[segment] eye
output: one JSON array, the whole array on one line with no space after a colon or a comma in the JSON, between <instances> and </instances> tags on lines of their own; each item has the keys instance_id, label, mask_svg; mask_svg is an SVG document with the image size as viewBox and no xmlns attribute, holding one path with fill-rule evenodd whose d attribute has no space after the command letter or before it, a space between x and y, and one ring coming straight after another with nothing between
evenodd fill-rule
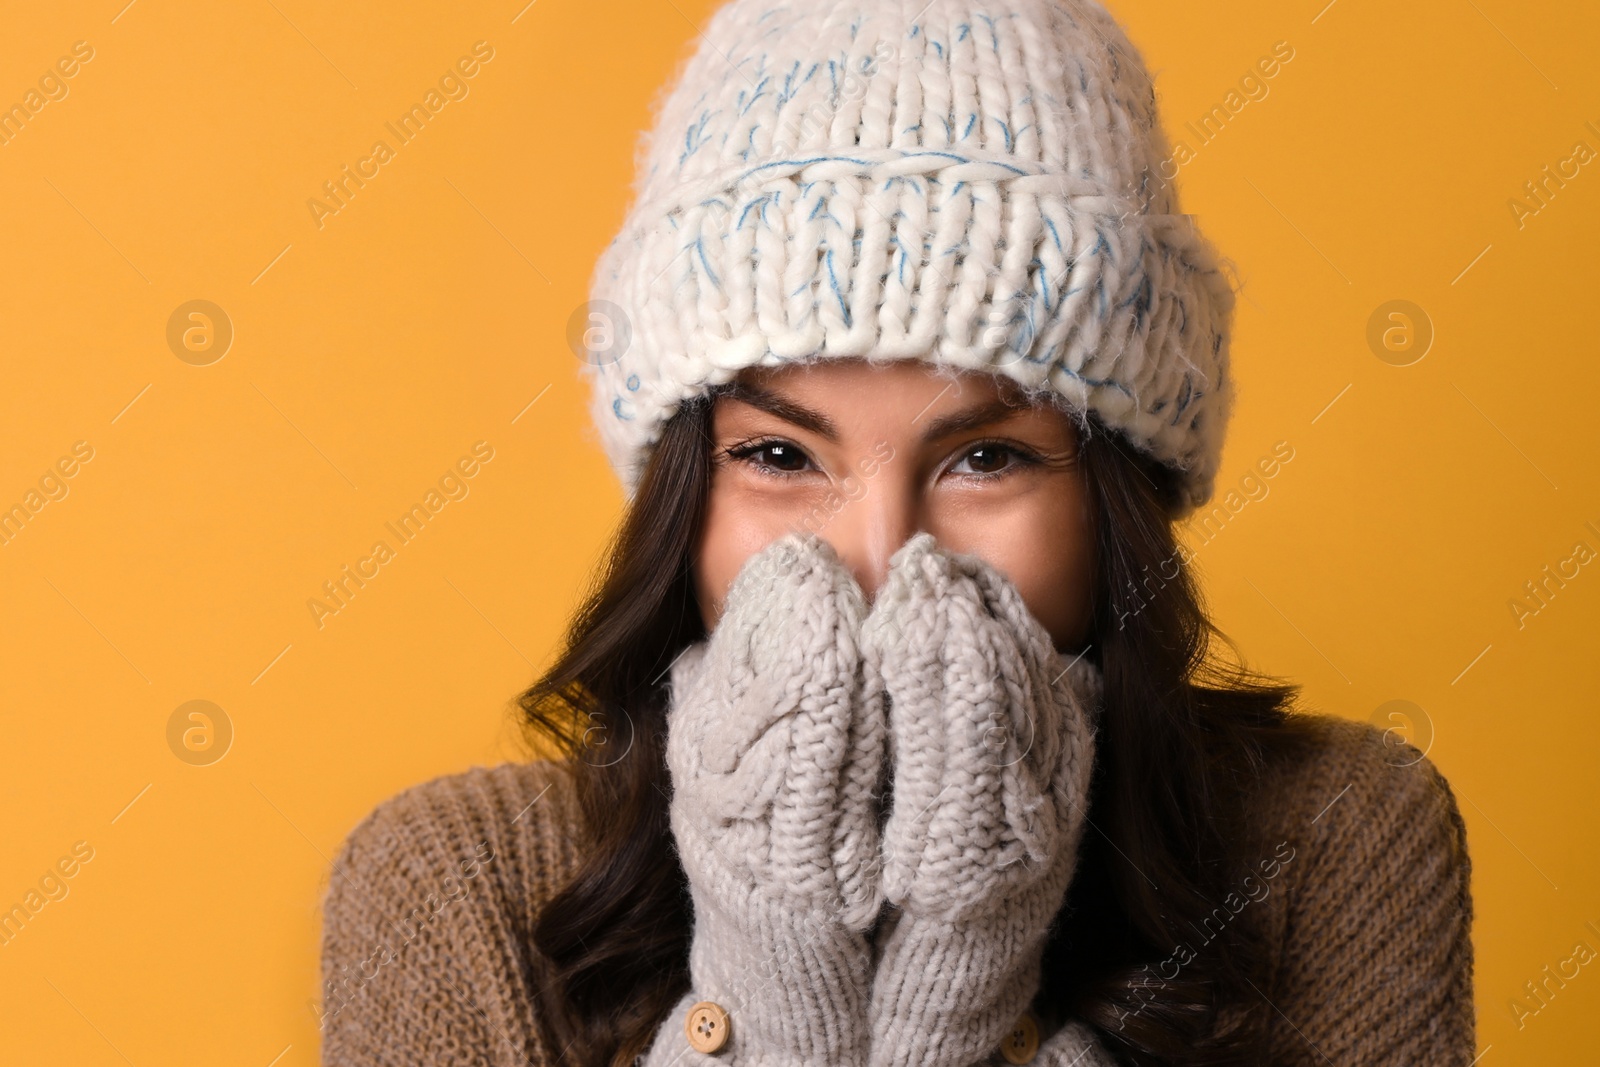
<instances>
[{"instance_id":1,"label":"eye","mask_svg":"<svg viewBox=\"0 0 1600 1067\"><path fill-rule=\"evenodd\" d=\"M749 463L759 469L779 474L790 474L802 472L811 464L809 458L801 448L792 442L780 439L772 439L751 442L728 448L725 454L730 458Z\"/></svg>"},{"instance_id":2,"label":"eye","mask_svg":"<svg viewBox=\"0 0 1600 1067\"><path fill-rule=\"evenodd\" d=\"M996 477L1038 462L1038 457L1027 450L1015 445L998 441L984 441L968 447L958 460L950 469L950 473L986 477Z\"/></svg>"}]
</instances>

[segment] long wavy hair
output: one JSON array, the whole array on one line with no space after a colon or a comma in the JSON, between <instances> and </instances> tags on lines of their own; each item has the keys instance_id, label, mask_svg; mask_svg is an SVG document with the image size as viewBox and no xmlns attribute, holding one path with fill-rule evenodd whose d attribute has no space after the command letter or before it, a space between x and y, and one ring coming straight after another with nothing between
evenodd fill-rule
<instances>
[{"instance_id":1,"label":"long wavy hair","mask_svg":"<svg viewBox=\"0 0 1600 1067\"><path fill-rule=\"evenodd\" d=\"M1085 835L1074 882L1049 938L1036 1011L1049 1023L1077 1017L1093 1026L1117 1058L1140 1066L1263 1063L1269 961L1256 909L1246 908L1171 977L1161 966L1205 923L1259 855L1248 821L1248 788L1273 756L1301 733L1290 711L1298 690L1216 655L1227 640L1212 624L1176 541L1169 510L1177 491L1174 472L1133 450L1091 416L1080 427L1079 454L1093 506L1096 559L1089 653L1103 672L1104 700ZM642 1052L689 984L688 959L692 914L686 879L671 843L665 751L666 671L685 646L706 637L691 574L712 477L711 411L720 390L687 403L668 422L601 567L554 663L518 700L530 737L570 771L581 816L584 858L569 882L544 905L531 937L547 962L537 994L547 1046L575 1067L624 1067Z\"/></svg>"}]
</instances>

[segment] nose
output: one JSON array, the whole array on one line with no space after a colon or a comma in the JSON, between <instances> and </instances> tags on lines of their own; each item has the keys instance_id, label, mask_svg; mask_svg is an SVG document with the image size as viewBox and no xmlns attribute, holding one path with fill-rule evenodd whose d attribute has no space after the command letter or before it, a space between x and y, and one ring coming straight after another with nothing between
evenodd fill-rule
<instances>
[{"instance_id":1,"label":"nose","mask_svg":"<svg viewBox=\"0 0 1600 1067\"><path fill-rule=\"evenodd\" d=\"M921 502L915 486L908 477L895 475L891 465L879 470L872 478L864 480L863 489L847 500L821 532L860 586L870 602L886 576L890 556L921 528Z\"/></svg>"}]
</instances>

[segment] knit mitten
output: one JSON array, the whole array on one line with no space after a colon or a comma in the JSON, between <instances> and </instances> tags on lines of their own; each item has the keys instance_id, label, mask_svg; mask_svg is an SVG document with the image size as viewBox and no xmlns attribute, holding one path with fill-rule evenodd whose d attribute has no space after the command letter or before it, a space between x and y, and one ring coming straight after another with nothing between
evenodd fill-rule
<instances>
[{"instance_id":1,"label":"knit mitten","mask_svg":"<svg viewBox=\"0 0 1600 1067\"><path fill-rule=\"evenodd\" d=\"M1117 1067L1117 1063L1104 1044L1086 1024L1073 1020L1042 1042L1031 1067Z\"/></svg>"},{"instance_id":2,"label":"knit mitten","mask_svg":"<svg viewBox=\"0 0 1600 1067\"><path fill-rule=\"evenodd\" d=\"M1012 583L978 557L948 553L922 532L897 551L860 636L870 689L875 672L887 689L894 768L892 808L883 832L883 891L901 913L884 938L869 1005L871 1067L969 1067L996 1050L1037 992L1043 945L1072 878L1086 807L1101 677L1087 659L1061 656Z\"/></svg>"},{"instance_id":3,"label":"knit mitten","mask_svg":"<svg viewBox=\"0 0 1600 1067\"><path fill-rule=\"evenodd\" d=\"M723 615L708 639L688 648L672 668L666 751L672 786L669 821L692 894L694 921L690 952L691 990L661 1028L644 1061L647 1067L698 1063L764 1067L866 1064L868 1043L865 1014L872 974L871 945L866 935L881 907L877 808L887 740L881 697L863 696L858 634L867 609L861 590L827 543L814 535L787 534L749 559L731 585ZM698 1027L699 1044L717 1046L713 1058L689 1040ZM688 1018L698 1001L714 1005Z\"/></svg>"}]
</instances>

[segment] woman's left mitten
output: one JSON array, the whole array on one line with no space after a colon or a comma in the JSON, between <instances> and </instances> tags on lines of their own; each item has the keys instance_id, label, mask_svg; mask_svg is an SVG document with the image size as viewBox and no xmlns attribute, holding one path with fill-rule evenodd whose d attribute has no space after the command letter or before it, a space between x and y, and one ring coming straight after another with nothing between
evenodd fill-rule
<instances>
[{"instance_id":1,"label":"woman's left mitten","mask_svg":"<svg viewBox=\"0 0 1600 1067\"><path fill-rule=\"evenodd\" d=\"M690 953L691 990L667 1019L645 1059L646 1067L713 1062L751 1067L865 1064L872 949L866 934L879 912L879 844L875 805L887 736L881 700L863 700L858 634L866 609L862 591L825 542L813 535L788 534L748 559L730 589L723 615L707 640L688 648L672 668L666 747L672 786L669 821L691 891L694 921ZM710 1011L689 1022L690 1007L708 1001L727 1016ZM723 1042L712 1059L690 1040L696 1024L703 1047Z\"/></svg>"},{"instance_id":2,"label":"woman's left mitten","mask_svg":"<svg viewBox=\"0 0 1600 1067\"><path fill-rule=\"evenodd\" d=\"M902 911L883 943L869 1008L872 1067L969 1067L997 1049L1037 992L1043 945L1071 881L1087 803L1100 684L1098 670L1086 659L1058 654L1047 631L1028 611L1014 585L980 558L946 552L924 532L897 551L862 632L866 668L887 689L894 769L892 808L882 836L885 899Z\"/></svg>"}]
</instances>

